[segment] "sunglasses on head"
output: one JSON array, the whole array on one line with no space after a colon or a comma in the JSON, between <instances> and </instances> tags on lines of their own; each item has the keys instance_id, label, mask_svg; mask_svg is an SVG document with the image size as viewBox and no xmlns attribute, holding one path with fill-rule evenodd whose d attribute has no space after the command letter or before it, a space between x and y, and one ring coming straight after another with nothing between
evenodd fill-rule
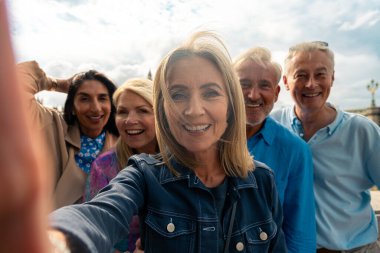
<instances>
[{"instance_id":1,"label":"sunglasses on head","mask_svg":"<svg viewBox=\"0 0 380 253\"><path fill-rule=\"evenodd\" d=\"M323 47L328 47L328 43L324 41L314 41L310 42L310 43ZM293 51L298 47L296 46L292 47L291 48L290 46L289 51Z\"/></svg>"},{"instance_id":2,"label":"sunglasses on head","mask_svg":"<svg viewBox=\"0 0 380 253\"><path fill-rule=\"evenodd\" d=\"M328 47L329 44L327 42L323 41L312 41L314 42L310 42L312 43L323 46Z\"/></svg>"}]
</instances>

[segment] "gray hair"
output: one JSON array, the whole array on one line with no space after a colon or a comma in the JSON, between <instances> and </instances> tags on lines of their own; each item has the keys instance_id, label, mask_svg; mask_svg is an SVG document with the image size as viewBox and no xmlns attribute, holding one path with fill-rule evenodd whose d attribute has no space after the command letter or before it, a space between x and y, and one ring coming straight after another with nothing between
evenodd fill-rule
<instances>
[{"instance_id":1,"label":"gray hair","mask_svg":"<svg viewBox=\"0 0 380 253\"><path fill-rule=\"evenodd\" d=\"M295 55L296 53L301 52L308 52L321 51L326 53L326 55L330 58L332 65L333 70L335 64L334 59L334 53L329 49L328 44L327 42L321 41L313 41L311 42L303 42L295 45L289 48L289 51L284 63L285 73L287 73L289 63Z\"/></svg>"},{"instance_id":2,"label":"gray hair","mask_svg":"<svg viewBox=\"0 0 380 253\"><path fill-rule=\"evenodd\" d=\"M234 62L233 64L235 69L237 69L241 64L247 60L251 60L265 68L269 67L268 66L268 65L273 67L275 71L276 76L277 84L280 82L282 69L280 64L272 60L272 56L270 51L266 48L262 47L254 47L250 49L249 49L244 53L239 56L238 57Z\"/></svg>"}]
</instances>

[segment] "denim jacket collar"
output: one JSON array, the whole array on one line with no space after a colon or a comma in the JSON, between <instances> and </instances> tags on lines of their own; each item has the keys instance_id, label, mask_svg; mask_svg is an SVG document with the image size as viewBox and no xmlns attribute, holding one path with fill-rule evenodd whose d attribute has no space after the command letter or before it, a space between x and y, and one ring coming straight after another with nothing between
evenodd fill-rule
<instances>
[{"instance_id":1,"label":"denim jacket collar","mask_svg":"<svg viewBox=\"0 0 380 253\"><path fill-rule=\"evenodd\" d=\"M163 165L165 167L161 170L159 178L161 184L165 184L182 180L187 180L189 188L194 188L208 189L200 181L200 180L195 174L192 170L182 165L175 161L172 161L173 165L179 173L181 175L176 176L171 173L167 166ZM233 197L236 193L236 198L239 198L239 194L238 191L243 189L250 188L258 188L255 176L251 171L246 178L234 177L229 177L231 188L230 186L229 192Z\"/></svg>"}]
</instances>

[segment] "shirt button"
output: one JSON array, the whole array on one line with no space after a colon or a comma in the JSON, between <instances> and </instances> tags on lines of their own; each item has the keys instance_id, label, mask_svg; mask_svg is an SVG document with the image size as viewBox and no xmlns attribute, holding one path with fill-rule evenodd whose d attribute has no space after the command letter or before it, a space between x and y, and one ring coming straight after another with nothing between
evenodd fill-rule
<instances>
[{"instance_id":1,"label":"shirt button","mask_svg":"<svg viewBox=\"0 0 380 253\"><path fill-rule=\"evenodd\" d=\"M175 225L173 223L169 223L167 226L167 230L170 234L171 233L175 231Z\"/></svg>"},{"instance_id":2,"label":"shirt button","mask_svg":"<svg viewBox=\"0 0 380 253\"><path fill-rule=\"evenodd\" d=\"M268 237L267 233L263 232L261 232L260 234L260 238L263 242L264 241L268 239Z\"/></svg>"},{"instance_id":3,"label":"shirt button","mask_svg":"<svg viewBox=\"0 0 380 253\"><path fill-rule=\"evenodd\" d=\"M244 249L244 244L242 242L238 242L236 245L236 250L239 251L243 251Z\"/></svg>"}]
</instances>

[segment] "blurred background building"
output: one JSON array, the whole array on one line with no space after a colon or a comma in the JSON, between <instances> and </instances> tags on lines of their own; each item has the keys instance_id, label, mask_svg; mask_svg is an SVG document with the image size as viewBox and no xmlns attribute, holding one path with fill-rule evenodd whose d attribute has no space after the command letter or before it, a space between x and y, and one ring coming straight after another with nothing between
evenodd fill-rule
<instances>
[{"instance_id":1,"label":"blurred background building","mask_svg":"<svg viewBox=\"0 0 380 253\"><path fill-rule=\"evenodd\" d=\"M380 126L380 107L376 106L375 95L376 92L379 87L379 83L374 81L373 78L367 86L367 90L371 93L371 102L369 107L368 108L347 110L350 112L357 113L362 115L372 120Z\"/></svg>"}]
</instances>

